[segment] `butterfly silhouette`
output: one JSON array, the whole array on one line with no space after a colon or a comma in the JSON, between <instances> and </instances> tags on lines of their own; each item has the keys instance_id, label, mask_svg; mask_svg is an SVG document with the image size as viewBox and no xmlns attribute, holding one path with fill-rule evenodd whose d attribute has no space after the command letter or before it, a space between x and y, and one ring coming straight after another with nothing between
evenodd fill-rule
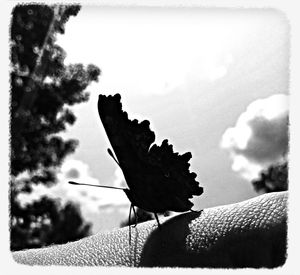
<instances>
[{"instance_id":1,"label":"butterfly silhouette","mask_svg":"<svg viewBox=\"0 0 300 275\"><path fill-rule=\"evenodd\" d=\"M139 123L136 119L130 120L127 113L122 110L121 98L120 94L106 96L100 94L98 102L98 112L111 145L115 154L108 148L108 152L118 164L122 170L124 177L129 188L123 189L131 203L129 218L131 213L132 208L135 214L134 206L149 212L153 212L159 227L160 225L157 214L168 211L183 212L191 210L193 203L189 200L194 196L203 194L203 189L196 180L196 173L190 172L188 163L192 156L190 152L181 155L173 151L173 147L166 138L160 146L153 144L155 140L155 136L154 132L150 130L150 122L146 120Z\"/></svg>"}]
</instances>

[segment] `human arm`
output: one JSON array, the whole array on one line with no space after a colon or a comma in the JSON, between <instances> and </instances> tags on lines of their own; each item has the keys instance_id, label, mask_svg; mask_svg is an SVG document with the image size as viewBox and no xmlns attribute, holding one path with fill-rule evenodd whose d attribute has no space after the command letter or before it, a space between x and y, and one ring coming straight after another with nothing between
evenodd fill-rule
<instances>
[{"instance_id":1,"label":"human arm","mask_svg":"<svg viewBox=\"0 0 300 275\"><path fill-rule=\"evenodd\" d=\"M204 209L200 212L189 212L174 217L161 219L162 225L161 230L157 228L155 221L151 221L140 224L135 228L131 228L131 241L129 245L128 228L117 229L109 232L102 232L75 242L38 249L27 250L13 253L14 258L18 263L33 265L90 265L113 266L173 266L196 267L273 267L281 265L285 262L286 248L287 192L278 192L263 195L239 203Z\"/></svg>"}]
</instances>

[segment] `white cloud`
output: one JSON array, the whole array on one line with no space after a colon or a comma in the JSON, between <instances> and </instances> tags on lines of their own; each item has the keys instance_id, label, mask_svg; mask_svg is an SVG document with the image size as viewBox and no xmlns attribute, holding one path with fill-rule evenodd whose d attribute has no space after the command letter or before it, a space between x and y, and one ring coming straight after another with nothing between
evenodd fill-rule
<instances>
[{"instance_id":1,"label":"white cloud","mask_svg":"<svg viewBox=\"0 0 300 275\"><path fill-rule=\"evenodd\" d=\"M93 178L90 172L88 165L81 161L70 159L65 161L58 173L58 183L52 187L48 188L41 184L33 187L33 192L30 194L20 194L18 198L23 204L39 199L43 195L54 198L59 198L63 204L68 201L72 201L80 205L83 215L93 212L98 212L102 207L107 210L110 207L128 207L130 203L124 192L121 190L116 190L86 186L72 185L67 182L71 180L78 182L99 185L100 185L99 179ZM115 174L115 181L109 186L122 187L126 187L120 168ZM106 186L110 184L102 184Z\"/></svg>"},{"instance_id":2,"label":"white cloud","mask_svg":"<svg viewBox=\"0 0 300 275\"><path fill-rule=\"evenodd\" d=\"M212 81L212 82L225 76L234 60L233 55L228 51L224 51L224 50L213 45L207 45L207 48L202 52L198 53L198 55L193 58L190 65L189 70L186 75L186 81L190 82L199 81L199 80L204 81Z\"/></svg>"},{"instance_id":3,"label":"white cloud","mask_svg":"<svg viewBox=\"0 0 300 275\"><path fill-rule=\"evenodd\" d=\"M241 114L237 121L235 126L226 130L222 136L221 147L229 151L233 161L232 169L238 172L244 177L250 180L258 176L259 172L271 164L283 158L288 149L288 96L283 94L277 94L264 99L258 99L250 104L245 112Z\"/></svg>"},{"instance_id":4,"label":"white cloud","mask_svg":"<svg viewBox=\"0 0 300 275\"><path fill-rule=\"evenodd\" d=\"M95 88L104 91L118 91L150 95L164 95L183 85L190 79L205 81L214 81L225 76L233 59L232 53L245 35L257 27L252 21L243 20L243 24L237 24L235 20L229 18L225 20L218 16L192 16L180 18L171 14L166 15L162 13L157 13L154 21L152 15L145 13L133 14L126 11L121 13L110 12L101 9L92 11L86 6L75 19L68 22L66 34L58 36L58 43L67 51L66 63L87 62L98 63L102 70L101 81ZM101 38L91 34L95 27ZM88 50L82 51L83 48Z\"/></svg>"}]
</instances>

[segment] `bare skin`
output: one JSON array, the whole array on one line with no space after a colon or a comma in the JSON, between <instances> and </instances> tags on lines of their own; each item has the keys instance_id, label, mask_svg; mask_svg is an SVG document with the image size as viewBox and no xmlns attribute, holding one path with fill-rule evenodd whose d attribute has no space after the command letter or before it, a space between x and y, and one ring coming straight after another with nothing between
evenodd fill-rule
<instances>
[{"instance_id":1,"label":"bare skin","mask_svg":"<svg viewBox=\"0 0 300 275\"><path fill-rule=\"evenodd\" d=\"M117 229L110 232L99 233L72 243L57 245L41 249L34 249L12 253L14 258L19 263L30 265L77 265L122 266L152 266L210 267L276 267L284 264L286 255L286 248L287 192L279 192L259 196L239 203L206 209L200 212L189 212L170 218L160 219L161 226L159 230L155 221L146 222L131 228L131 240L129 245L128 228Z\"/></svg>"}]
</instances>

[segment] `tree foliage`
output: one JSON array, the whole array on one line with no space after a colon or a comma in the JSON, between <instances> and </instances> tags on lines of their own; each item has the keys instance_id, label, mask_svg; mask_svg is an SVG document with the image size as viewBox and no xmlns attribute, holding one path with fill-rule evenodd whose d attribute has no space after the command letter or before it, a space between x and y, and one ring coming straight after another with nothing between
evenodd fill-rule
<instances>
[{"instance_id":1,"label":"tree foliage","mask_svg":"<svg viewBox=\"0 0 300 275\"><path fill-rule=\"evenodd\" d=\"M13 8L10 28L11 86L10 118L11 132L10 138L11 146L10 157L11 187L10 191L11 207L11 246L12 250L35 246L36 247L54 243L60 243L80 238L88 233L89 225L84 222L77 206L70 203L64 206L49 198L43 198L31 204L24 206L18 200L18 195L22 192L31 192L33 184L42 184L50 186L56 183L56 168L60 166L65 157L76 149L77 141L73 139L65 140L58 135L67 128L65 126L74 124L76 118L69 106L87 101L90 95L85 90L90 83L97 80L100 73L99 68L93 65L84 66L80 64L64 65L66 53L56 42L56 35L64 33L65 24L71 16L76 16L80 9L78 5L65 6L61 5L31 5L19 5Z\"/></svg>"},{"instance_id":2,"label":"tree foliage","mask_svg":"<svg viewBox=\"0 0 300 275\"><path fill-rule=\"evenodd\" d=\"M254 188L257 192L261 192L265 193L282 191L286 191L288 188L288 163L287 161L280 163L279 163L272 165L268 168L260 173L260 178L252 181Z\"/></svg>"},{"instance_id":3,"label":"tree foliage","mask_svg":"<svg viewBox=\"0 0 300 275\"><path fill-rule=\"evenodd\" d=\"M18 203L13 203L11 210L14 214L14 218L12 221L11 242L12 240L11 246L12 250L18 250L26 248L36 248L46 246L52 244L60 244L80 239L88 235L90 230L90 225L84 221L76 204L69 202L65 205L62 205L57 201L45 196L40 199L24 207L23 207Z\"/></svg>"}]
</instances>

